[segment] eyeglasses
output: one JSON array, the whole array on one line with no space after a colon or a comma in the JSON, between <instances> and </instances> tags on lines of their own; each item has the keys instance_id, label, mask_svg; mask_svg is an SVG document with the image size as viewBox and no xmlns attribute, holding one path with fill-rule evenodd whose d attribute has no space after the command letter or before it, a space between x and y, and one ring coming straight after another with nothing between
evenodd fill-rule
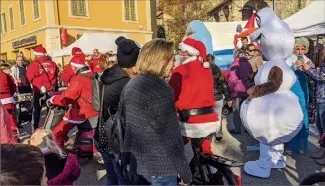
<instances>
[{"instance_id":1,"label":"eyeglasses","mask_svg":"<svg viewBox=\"0 0 325 186\"><path fill-rule=\"evenodd\" d=\"M296 48L295 50L305 51L307 49L303 48Z\"/></svg>"},{"instance_id":2,"label":"eyeglasses","mask_svg":"<svg viewBox=\"0 0 325 186\"><path fill-rule=\"evenodd\" d=\"M256 50L254 49L250 50L246 50L249 52L254 52Z\"/></svg>"}]
</instances>

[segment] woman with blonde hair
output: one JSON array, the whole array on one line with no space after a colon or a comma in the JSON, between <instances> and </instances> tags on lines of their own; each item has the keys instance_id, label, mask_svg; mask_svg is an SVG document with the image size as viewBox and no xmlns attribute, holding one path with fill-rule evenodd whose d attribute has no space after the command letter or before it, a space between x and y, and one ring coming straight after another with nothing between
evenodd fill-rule
<instances>
[{"instance_id":1,"label":"woman with blonde hair","mask_svg":"<svg viewBox=\"0 0 325 186\"><path fill-rule=\"evenodd\" d=\"M179 125L174 102L173 91L164 79L170 75L174 65L174 44L164 39L154 39L143 46L138 57L136 65L138 73L135 77L128 82L122 93L119 108L121 115L121 120L125 130L124 141L122 148L122 152L128 152L132 154L130 166L134 173L142 176L153 185L177 185L177 178L179 175L185 183L191 183L191 172L185 157L183 140L181 134L181 130Z\"/></svg>"},{"instance_id":2,"label":"woman with blonde hair","mask_svg":"<svg viewBox=\"0 0 325 186\"><path fill-rule=\"evenodd\" d=\"M63 151L60 148L55 142L53 134L51 130L39 129L32 134L30 139L25 142L40 148L44 156L45 161L46 173L46 177L48 178L47 185L73 185L73 182L79 178L80 174L80 167L78 163L77 157L71 153L67 154Z\"/></svg>"}]
</instances>

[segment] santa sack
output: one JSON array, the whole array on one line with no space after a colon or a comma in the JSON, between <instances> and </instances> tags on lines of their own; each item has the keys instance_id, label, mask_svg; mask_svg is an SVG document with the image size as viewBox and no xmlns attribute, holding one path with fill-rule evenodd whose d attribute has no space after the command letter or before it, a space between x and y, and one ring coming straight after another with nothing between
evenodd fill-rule
<instances>
[{"instance_id":1,"label":"santa sack","mask_svg":"<svg viewBox=\"0 0 325 186\"><path fill-rule=\"evenodd\" d=\"M282 144L291 141L291 139L297 135L301 129L303 124L303 113L299 103L298 97L290 90L291 87L296 80L295 75L288 65L283 60L277 60L275 61L270 61L262 66L260 68L255 77L255 84L258 85L265 83L267 81L270 69L275 66L279 67L283 72L283 81L278 91L277 92L260 97L254 98L251 101L245 100L241 106L240 114L243 125L252 136L263 144L272 145Z\"/></svg>"}]
</instances>

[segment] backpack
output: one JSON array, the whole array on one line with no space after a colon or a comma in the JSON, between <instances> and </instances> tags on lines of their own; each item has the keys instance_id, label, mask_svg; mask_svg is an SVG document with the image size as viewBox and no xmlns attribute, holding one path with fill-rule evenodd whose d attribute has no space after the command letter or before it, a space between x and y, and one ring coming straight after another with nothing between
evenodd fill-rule
<instances>
[{"instance_id":1,"label":"backpack","mask_svg":"<svg viewBox=\"0 0 325 186\"><path fill-rule=\"evenodd\" d=\"M101 82L94 77L83 73L78 72L77 75L86 77L90 79L91 79L92 83L92 101L91 103L85 99L81 97L80 98L84 101L92 106L93 110L98 111L96 112L101 112L101 104L102 100L101 99L103 86Z\"/></svg>"}]
</instances>

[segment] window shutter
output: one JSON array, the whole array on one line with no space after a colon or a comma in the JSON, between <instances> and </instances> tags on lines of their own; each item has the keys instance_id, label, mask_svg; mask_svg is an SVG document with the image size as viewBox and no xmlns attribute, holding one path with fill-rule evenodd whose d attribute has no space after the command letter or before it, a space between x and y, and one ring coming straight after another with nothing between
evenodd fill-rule
<instances>
[{"instance_id":1,"label":"window shutter","mask_svg":"<svg viewBox=\"0 0 325 186\"><path fill-rule=\"evenodd\" d=\"M14 8L10 7L9 11L10 23L10 27L12 31L14 28L14 22L13 13L13 9Z\"/></svg>"},{"instance_id":2,"label":"window shutter","mask_svg":"<svg viewBox=\"0 0 325 186\"><path fill-rule=\"evenodd\" d=\"M86 4L85 0L71 0L72 15L77 16L87 16Z\"/></svg>"},{"instance_id":3,"label":"window shutter","mask_svg":"<svg viewBox=\"0 0 325 186\"><path fill-rule=\"evenodd\" d=\"M3 33L7 32L6 24L6 20L5 13L2 13L1 16L3 29Z\"/></svg>"},{"instance_id":4,"label":"window shutter","mask_svg":"<svg viewBox=\"0 0 325 186\"><path fill-rule=\"evenodd\" d=\"M135 1L136 0L130 0L130 7L131 21L137 21L136 18L135 2Z\"/></svg>"},{"instance_id":5,"label":"window shutter","mask_svg":"<svg viewBox=\"0 0 325 186\"><path fill-rule=\"evenodd\" d=\"M124 2L125 8L124 6L125 10L124 8L125 16L125 20L130 20L130 0L124 0Z\"/></svg>"},{"instance_id":6,"label":"window shutter","mask_svg":"<svg viewBox=\"0 0 325 186\"><path fill-rule=\"evenodd\" d=\"M79 0L79 15L82 16L86 16L85 1L86 0Z\"/></svg>"},{"instance_id":7,"label":"window shutter","mask_svg":"<svg viewBox=\"0 0 325 186\"><path fill-rule=\"evenodd\" d=\"M71 12L72 10L72 15L77 15L78 11L77 13L77 3L79 3L75 0L71 0L71 10L72 8Z\"/></svg>"},{"instance_id":8,"label":"window shutter","mask_svg":"<svg viewBox=\"0 0 325 186\"><path fill-rule=\"evenodd\" d=\"M34 19L40 18L39 17L39 3L38 5L39 1L37 0L33 0L34 14Z\"/></svg>"},{"instance_id":9,"label":"window shutter","mask_svg":"<svg viewBox=\"0 0 325 186\"><path fill-rule=\"evenodd\" d=\"M20 12L21 25L25 25L25 17L24 8L24 4L23 0L19 0Z\"/></svg>"}]
</instances>

